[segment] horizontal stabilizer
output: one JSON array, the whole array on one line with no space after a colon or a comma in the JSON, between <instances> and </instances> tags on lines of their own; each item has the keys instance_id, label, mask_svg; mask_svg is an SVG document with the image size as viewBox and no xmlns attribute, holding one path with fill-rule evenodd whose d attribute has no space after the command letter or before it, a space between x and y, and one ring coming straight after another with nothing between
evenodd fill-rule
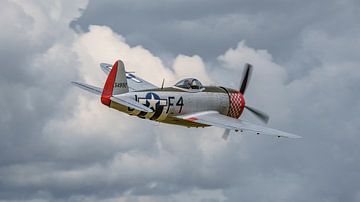
<instances>
[{"instance_id":1,"label":"horizontal stabilizer","mask_svg":"<svg viewBox=\"0 0 360 202\"><path fill-rule=\"evenodd\" d=\"M103 90L101 88L93 86L88 84L84 84L79 82L70 82L74 85L78 87L94 94L101 95Z\"/></svg>"},{"instance_id":2,"label":"horizontal stabilizer","mask_svg":"<svg viewBox=\"0 0 360 202\"><path fill-rule=\"evenodd\" d=\"M104 73L107 75L109 74L112 68L112 65L110 64L105 63L101 63L100 66ZM131 74L136 72L130 72L126 71L126 74Z\"/></svg>"},{"instance_id":3,"label":"horizontal stabilizer","mask_svg":"<svg viewBox=\"0 0 360 202\"><path fill-rule=\"evenodd\" d=\"M149 89L153 89L158 88L157 86L135 75L135 73L130 71L131 72L127 71L125 73L127 79L128 85L129 90L133 92L134 91L145 90ZM105 63L101 63L100 66L104 73L108 75L110 74L111 70L113 67L113 65Z\"/></svg>"},{"instance_id":4,"label":"horizontal stabilizer","mask_svg":"<svg viewBox=\"0 0 360 202\"><path fill-rule=\"evenodd\" d=\"M147 107L132 99L124 96L116 96L118 97L113 96L109 98L111 99L110 100L117 103L128 107L133 108L140 111L147 112L153 112L153 110Z\"/></svg>"},{"instance_id":5,"label":"horizontal stabilizer","mask_svg":"<svg viewBox=\"0 0 360 202\"><path fill-rule=\"evenodd\" d=\"M101 69L105 72L104 73L108 75L110 73L112 66L111 64L103 63L101 63L100 65Z\"/></svg>"}]
</instances>

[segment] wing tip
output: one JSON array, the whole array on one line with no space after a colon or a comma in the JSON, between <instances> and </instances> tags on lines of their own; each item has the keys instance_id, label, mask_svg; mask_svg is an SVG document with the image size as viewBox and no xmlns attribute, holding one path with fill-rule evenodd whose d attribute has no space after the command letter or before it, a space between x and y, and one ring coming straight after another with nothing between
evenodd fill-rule
<instances>
[{"instance_id":1,"label":"wing tip","mask_svg":"<svg viewBox=\"0 0 360 202\"><path fill-rule=\"evenodd\" d=\"M284 137L290 138L293 139L302 139L303 137L298 135L292 134L288 134L285 136L281 136Z\"/></svg>"}]
</instances>

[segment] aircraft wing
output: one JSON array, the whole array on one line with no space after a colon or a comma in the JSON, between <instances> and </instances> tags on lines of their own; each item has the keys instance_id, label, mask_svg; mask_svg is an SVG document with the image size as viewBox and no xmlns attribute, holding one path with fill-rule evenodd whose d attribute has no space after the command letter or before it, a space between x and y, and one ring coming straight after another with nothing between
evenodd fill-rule
<instances>
[{"instance_id":1,"label":"aircraft wing","mask_svg":"<svg viewBox=\"0 0 360 202\"><path fill-rule=\"evenodd\" d=\"M254 124L241 120L236 119L223 115L216 111L206 111L202 112L182 115L176 117L182 119L189 121L207 125L215 126L229 130L235 130L255 132L255 134L259 134L290 138L301 138L301 136L296 135L285 132L278 130Z\"/></svg>"},{"instance_id":2,"label":"aircraft wing","mask_svg":"<svg viewBox=\"0 0 360 202\"><path fill-rule=\"evenodd\" d=\"M153 89L158 88L158 87L136 76L135 76L133 72L126 72L126 75L129 89L132 91L144 90L149 89ZM100 66L103 71L108 75L110 73L112 66L112 65L104 63L101 63Z\"/></svg>"}]
</instances>

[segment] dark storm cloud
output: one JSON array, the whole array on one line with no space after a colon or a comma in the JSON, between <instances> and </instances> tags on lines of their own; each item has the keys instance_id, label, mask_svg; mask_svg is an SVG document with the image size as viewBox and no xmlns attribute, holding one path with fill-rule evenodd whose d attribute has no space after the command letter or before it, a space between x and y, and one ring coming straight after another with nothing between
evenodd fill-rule
<instances>
[{"instance_id":1,"label":"dark storm cloud","mask_svg":"<svg viewBox=\"0 0 360 202\"><path fill-rule=\"evenodd\" d=\"M245 39L250 46L256 48L265 48L270 51L277 61L284 63L288 61L294 52L300 48L302 34L310 29L323 30L332 35L347 33L350 34L359 31L359 25L354 19L360 18L358 10L359 6L359 1L280 1L234 1L150 1L117 1L107 0L105 1L90 1L89 5L82 17L72 24L80 25L85 31L90 24L108 25L117 32L125 36L130 44L141 44L158 53L169 52L175 55L181 53L190 55L197 54L208 60L213 59L238 42Z\"/></svg>"}]
</instances>

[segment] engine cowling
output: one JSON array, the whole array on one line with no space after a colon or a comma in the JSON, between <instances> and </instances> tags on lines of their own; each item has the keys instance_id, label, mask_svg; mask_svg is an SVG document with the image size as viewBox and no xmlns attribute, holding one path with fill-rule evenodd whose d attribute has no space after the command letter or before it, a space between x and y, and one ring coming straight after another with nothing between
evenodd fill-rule
<instances>
[{"instance_id":1,"label":"engine cowling","mask_svg":"<svg viewBox=\"0 0 360 202\"><path fill-rule=\"evenodd\" d=\"M226 88L222 88L227 92L229 99L229 108L227 116L231 117L236 118L236 119L240 117L244 109L245 105L245 100L243 94L240 93L240 92L233 89Z\"/></svg>"}]
</instances>

